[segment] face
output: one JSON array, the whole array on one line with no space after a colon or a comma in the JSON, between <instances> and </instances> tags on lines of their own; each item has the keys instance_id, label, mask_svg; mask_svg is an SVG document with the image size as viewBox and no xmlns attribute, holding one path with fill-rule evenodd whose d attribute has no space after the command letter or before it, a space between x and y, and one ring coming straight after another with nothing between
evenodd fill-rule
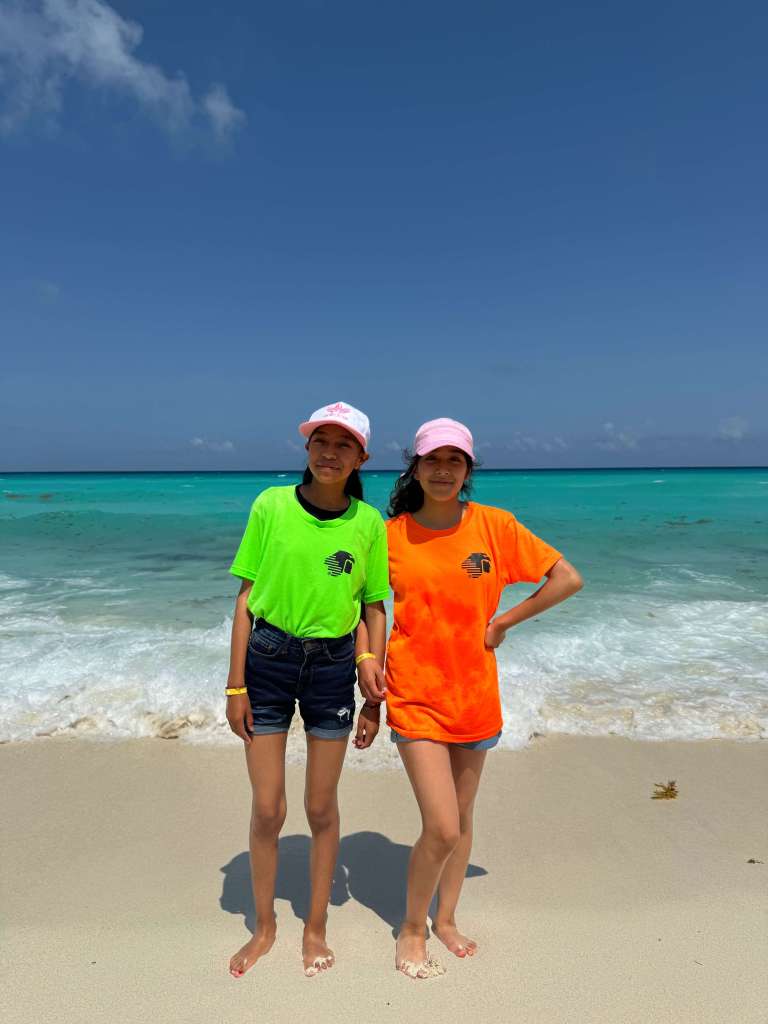
<instances>
[{"instance_id":1,"label":"face","mask_svg":"<svg viewBox=\"0 0 768 1024\"><path fill-rule=\"evenodd\" d=\"M450 446L443 446L419 458L413 477L418 480L426 495L436 501L446 501L456 499L469 474L465 455L460 449Z\"/></svg>"},{"instance_id":2,"label":"face","mask_svg":"<svg viewBox=\"0 0 768 1024\"><path fill-rule=\"evenodd\" d=\"M312 434L306 445L309 469L317 481L324 484L339 483L347 479L355 469L359 469L368 457L357 440L345 429L335 424L319 426Z\"/></svg>"}]
</instances>

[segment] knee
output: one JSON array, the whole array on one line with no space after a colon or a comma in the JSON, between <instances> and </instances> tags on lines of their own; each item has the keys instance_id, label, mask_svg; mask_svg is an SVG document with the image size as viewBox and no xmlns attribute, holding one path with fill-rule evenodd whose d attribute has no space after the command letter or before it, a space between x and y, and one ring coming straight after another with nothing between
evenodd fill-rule
<instances>
[{"instance_id":1,"label":"knee","mask_svg":"<svg viewBox=\"0 0 768 1024\"><path fill-rule=\"evenodd\" d=\"M338 823L338 810L336 802L309 800L305 801L305 807L307 819L310 829L313 834L325 831L330 828L335 827Z\"/></svg>"},{"instance_id":2,"label":"knee","mask_svg":"<svg viewBox=\"0 0 768 1024\"><path fill-rule=\"evenodd\" d=\"M254 803L252 810L251 827L251 833L260 838L272 838L278 836L284 822L286 814L286 805L284 800L276 803Z\"/></svg>"},{"instance_id":3,"label":"knee","mask_svg":"<svg viewBox=\"0 0 768 1024\"><path fill-rule=\"evenodd\" d=\"M450 855L457 845L460 839L459 820L447 819L430 823L424 825L423 837L424 841L434 856L444 859Z\"/></svg>"}]
</instances>

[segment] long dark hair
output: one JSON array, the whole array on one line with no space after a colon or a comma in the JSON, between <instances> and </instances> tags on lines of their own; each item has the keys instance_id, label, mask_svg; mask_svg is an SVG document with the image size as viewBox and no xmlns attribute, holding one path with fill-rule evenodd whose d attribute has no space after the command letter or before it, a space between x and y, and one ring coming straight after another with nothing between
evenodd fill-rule
<instances>
[{"instance_id":1,"label":"long dark hair","mask_svg":"<svg viewBox=\"0 0 768 1024\"><path fill-rule=\"evenodd\" d=\"M391 518L407 512L412 513L418 511L423 506L424 498L424 492L419 481L414 477L414 472L420 460L420 456L412 454L408 449L403 452L407 464L407 468L397 481L391 494L387 511L387 515ZM471 495L472 474L477 464L467 453L462 452L466 461L468 474L459 492L459 497L466 500Z\"/></svg>"},{"instance_id":2,"label":"long dark hair","mask_svg":"<svg viewBox=\"0 0 768 1024\"><path fill-rule=\"evenodd\" d=\"M353 470L345 482L344 493L348 496L353 497L360 500L364 500L362 481L358 470ZM302 484L310 484L314 478L312 473L308 466L304 469Z\"/></svg>"}]
</instances>

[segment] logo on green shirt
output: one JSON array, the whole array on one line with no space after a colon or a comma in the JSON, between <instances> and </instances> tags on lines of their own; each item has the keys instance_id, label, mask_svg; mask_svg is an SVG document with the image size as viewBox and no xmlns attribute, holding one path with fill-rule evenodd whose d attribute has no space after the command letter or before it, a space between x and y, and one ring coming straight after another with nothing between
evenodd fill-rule
<instances>
[{"instance_id":1,"label":"logo on green shirt","mask_svg":"<svg viewBox=\"0 0 768 1024\"><path fill-rule=\"evenodd\" d=\"M343 573L350 574L355 560L354 556L346 550L340 550L324 559L324 563L328 569L328 573L332 576L338 576Z\"/></svg>"}]
</instances>

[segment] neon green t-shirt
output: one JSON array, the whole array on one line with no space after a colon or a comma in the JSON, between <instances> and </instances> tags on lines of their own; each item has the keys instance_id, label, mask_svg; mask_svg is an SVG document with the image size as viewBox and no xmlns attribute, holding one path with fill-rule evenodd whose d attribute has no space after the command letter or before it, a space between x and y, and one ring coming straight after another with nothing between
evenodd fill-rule
<instances>
[{"instance_id":1,"label":"neon green t-shirt","mask_svg":"<svg viewBox=\"0 0 768 1024\"><path fill-rule=\"evenodd\" d=\"M389 594L386 530L378 510L352 497L349 507L341 517L324 521L316 519L297 500L293 486L267 488L254 501L247 526L230 571L234 576L254 580L247 604L255 618L261 618L295 636L306 638L336 638L351 632L360 620L360 602L371 603L385 599Z\"/></svg>"}]
</instances>

